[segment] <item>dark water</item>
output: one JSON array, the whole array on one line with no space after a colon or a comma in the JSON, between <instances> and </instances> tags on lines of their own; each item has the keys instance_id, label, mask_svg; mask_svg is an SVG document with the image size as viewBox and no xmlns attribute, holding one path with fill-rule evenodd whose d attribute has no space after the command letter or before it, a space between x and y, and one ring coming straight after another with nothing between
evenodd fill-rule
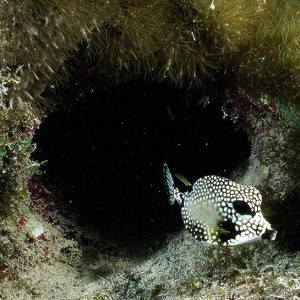
<instances>
[{"instance_id":1,"label":"dark water","mask_svg":"<svg viewBox=\"0 0 300 300\"><path fill-rule=\"evenodd\" d=\"M139 79L125 84L107 88L96 82L88 86L70 87L58 92L66 103L65 108L53 113L45 120L36 136L37 150L34 157L40 161L48 160L45 170L46 176L52 180L61 192L63 201L71 202L71 209L75 211L79 223L97 226L106 233L125 237L129 234L145 237L155 234L171 232L183 227L178 206L169 206L167 202L162 175L162 164L167 162L172 172L182 173L192 182L202 176L212 174L226 176L249 157L249 146L246 136L227 119L223 119L220 99L214 104L209 104L204 108L198 103L200 99L198 95L174 88L166 84L150 83Z\"/></svg>"}]
</instances>

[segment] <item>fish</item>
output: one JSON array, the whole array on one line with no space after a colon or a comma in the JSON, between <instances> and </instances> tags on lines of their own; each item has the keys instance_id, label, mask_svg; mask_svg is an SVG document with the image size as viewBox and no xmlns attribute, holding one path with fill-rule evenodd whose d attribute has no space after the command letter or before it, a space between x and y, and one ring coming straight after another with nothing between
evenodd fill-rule
<instances>
[{"instance_id":1,"label":"fish","mask_svg":"<svg viewBox=\"0 0 300 300\"><path fill-rule=\"evenodd\" d=\"M166 162L163 166L163 172L169 204L173 205L176 201L181 207L181 215L186 229L198 240L213 245L232 246L236 246L251 242L262 240L275 240L277 231L272 228L270 223L265 219L261 211L262 196L260 192L254 187L239 184L226 178L214 175L205 176L197 180L191 187L190 191L182 192L175 186L173 178Z\"/></svg>"}]
</instances>

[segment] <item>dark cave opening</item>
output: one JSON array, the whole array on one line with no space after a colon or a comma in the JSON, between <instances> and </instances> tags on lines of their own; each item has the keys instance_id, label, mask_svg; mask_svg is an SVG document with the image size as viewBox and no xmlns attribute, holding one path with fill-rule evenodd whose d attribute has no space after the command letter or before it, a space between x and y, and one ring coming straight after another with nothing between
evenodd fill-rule
<instances>
[{"instance_id":1,"label":"dark cave opening","mask_svg":"<svg viewBox=\"0 0 300 300\"><path fill-rule=\"evenodd\" d=\"M64 106L50 114L42 124L34 139L38 147L33 157L39 161L47 160L44 170L45 174L60 192L63 200L75 214L77 223L81 225L90 225L98 228L105 235L126 238L133 236L143 239L160 234L164 235L182 228L179 205L169 206L164 188L162 169L163 163L167 162L172 172L177 172L187 177L192 183L201 176L213 174L226 176L248 159L250 152L250 146L245 133L237 129L229 119L223 118L222 101L214 101L204 107L199 102L199 96L163 83L158 83L137 79L108 88L102 83L93 83L65 88L57 93L63 96ZM89 91L82 94L78 91L87 90L86 85Z\"/></svg>"}]
</instances>

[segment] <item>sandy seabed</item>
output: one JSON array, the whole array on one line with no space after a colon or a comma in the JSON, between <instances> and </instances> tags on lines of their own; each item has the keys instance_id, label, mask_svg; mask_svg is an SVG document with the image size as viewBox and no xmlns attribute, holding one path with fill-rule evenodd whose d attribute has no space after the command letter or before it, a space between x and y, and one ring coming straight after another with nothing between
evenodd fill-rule
<instances>
[{"instance_id":1,"label":"sandy seabed","mask_svg":"<svg viewBox=\"0 0 300 300\"><path fill-rule=\"evenodd\" d=\"M216 247L204 245L194 239L185 231L170 235L163 241L144 244L137 242L121 242L103 239L99 233L90 228L74 227L72 239L66 238L66 228L47 223L37 216L35 222L28 223L22 230L28 230L38 225L43 227L44 238L32 240L26 252L15 261L15 274L2 283L0 289L1 295L0 299L59 299L63 300L96 299L276 299L300 299L300 253L289 253L279 249L274 243L264 242L259 242L234 248Z\"/></svg>"}]
</instances>

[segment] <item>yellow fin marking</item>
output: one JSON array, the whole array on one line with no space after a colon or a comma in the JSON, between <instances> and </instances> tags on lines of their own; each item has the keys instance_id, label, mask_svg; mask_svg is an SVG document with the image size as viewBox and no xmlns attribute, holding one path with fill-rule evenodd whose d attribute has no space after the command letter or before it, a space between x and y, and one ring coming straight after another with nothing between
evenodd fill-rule
<instances>
[{"instance_id":1,"label":"yellow fin marking","mask_svg":"<svg viewBox=\"0 0 300 300\"><path fill-rule=\"evenodd\" d=\"M187 180L187 178L180 174L176 173L174 174L185 186L189 187L193 185Z\"/></svg>"}]
</instances>

